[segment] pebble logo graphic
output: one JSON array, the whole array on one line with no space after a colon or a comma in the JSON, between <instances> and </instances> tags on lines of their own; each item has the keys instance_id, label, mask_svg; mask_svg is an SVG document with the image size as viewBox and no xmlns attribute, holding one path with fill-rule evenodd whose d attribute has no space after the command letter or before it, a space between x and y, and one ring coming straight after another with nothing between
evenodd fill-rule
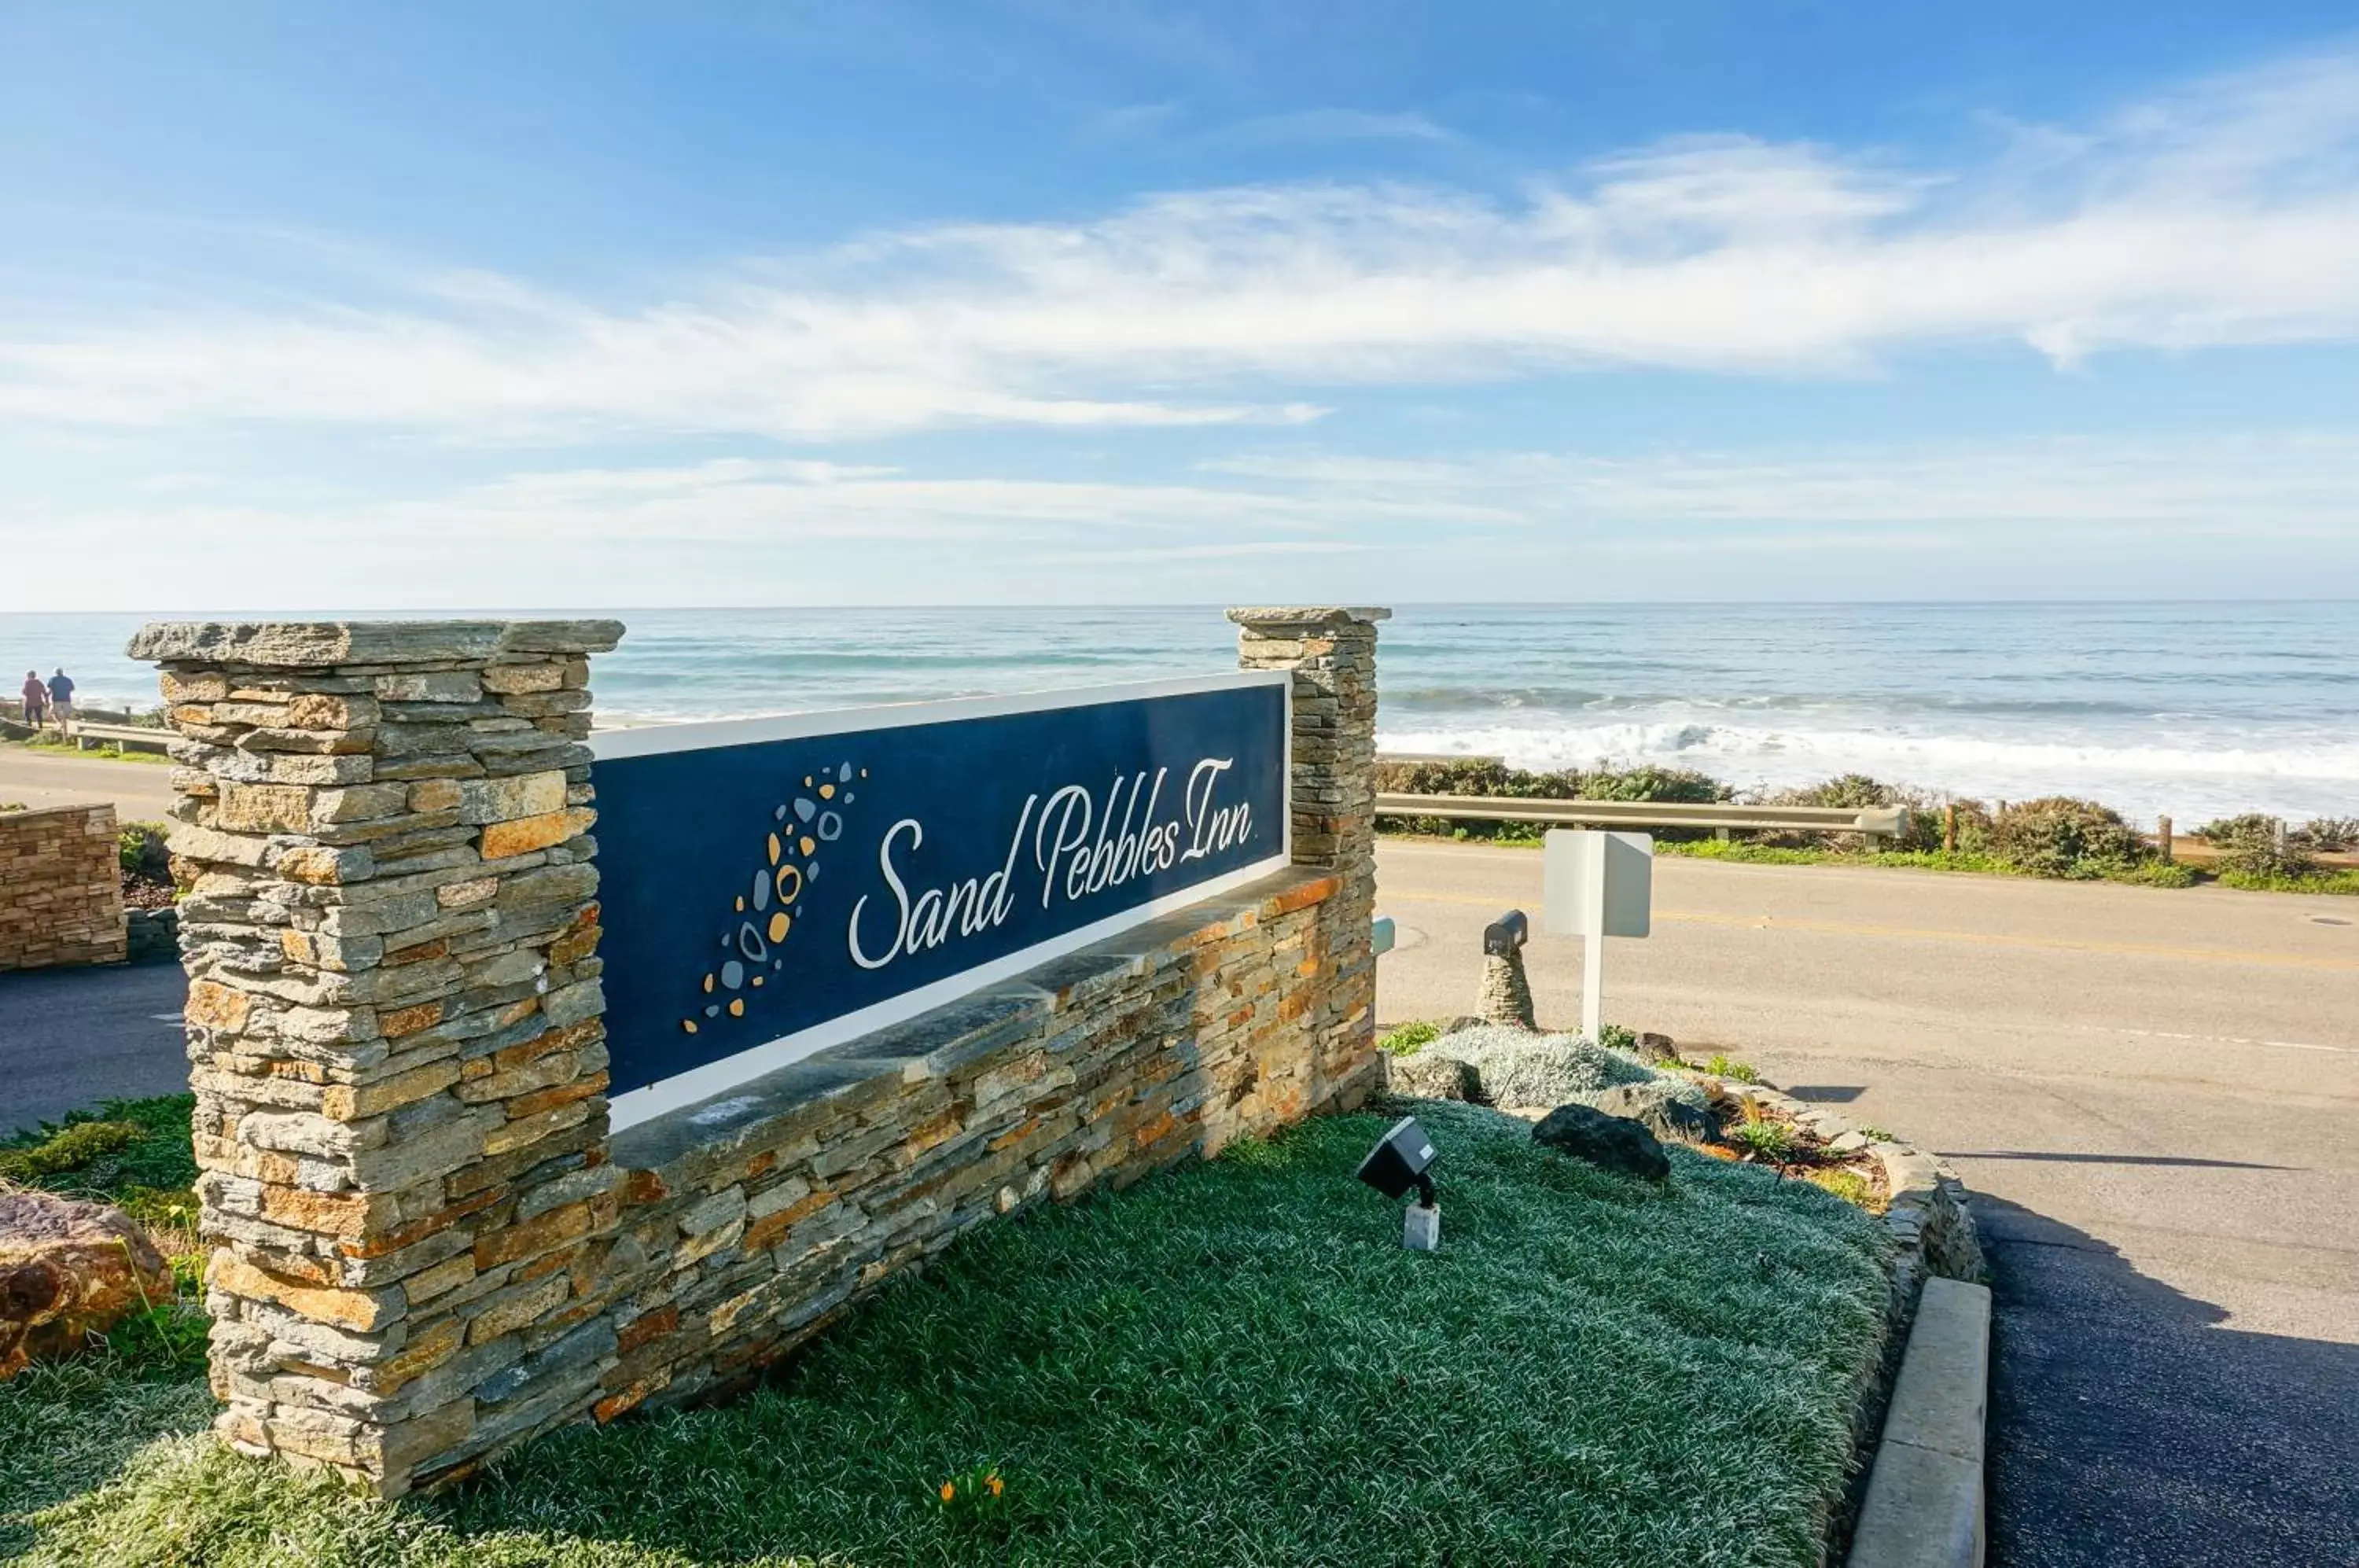
<instances>
[{"instance_id":1,"label":"pebble logo graphic","mask_svg":"<svg viewBox=\"0 0 2359 1568\"><path fill-rule=\"evenodd\" d=\"M702 997L697 1012L680 1019L682 1031L693 1035L706 1026L747 1016L748 1002L786 967L781 950L799 921L798 903L821 874L821 849L842 837L844 809L856 800L852 785L868 775L846 760L833 769L805 776L801 793L777 807L745 891L734 895L732 919L719 935L722 960L701 978Z\"/></svg>"}]
</instances>

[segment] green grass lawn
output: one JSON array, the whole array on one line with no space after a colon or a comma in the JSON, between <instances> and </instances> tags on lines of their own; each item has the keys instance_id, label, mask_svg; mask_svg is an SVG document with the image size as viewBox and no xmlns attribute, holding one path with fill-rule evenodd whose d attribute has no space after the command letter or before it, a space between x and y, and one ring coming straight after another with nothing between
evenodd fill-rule
<instances>
[{"instance_id":1,"label":"green grass lawn","mask_svg":"<svg viewBox=\"0 0 2359 1568\"><path fill-rule=\"evenodd\" d=\"M1658 837L1653 847L1656 855L1748 864L1778 865L1832 865L2026 877L2035 875L1987 855L1959 851L1869 851L1846 847L1797 847L1763 844L1741 840L1671 840ZM2263 877L2175 862L2153 863L2102 874L2100 879L2135 885L2171 888L2214 885L2236 889L2359 897L2359 871L2331 867L2305 877ZM1533 834L1463 841L1496 847L1538 849L1544 839ZM1382 836L1437 841L1440 835L1387 833Z\"/></svg>"},{"instance_id":2,"label":"green grass lawn","mask_svg":"<svg viewBox=\"0 0 2359 1568\"><path fill-rule=\"evenodd\" d=\"M1885 1293L1880 1223L1813 1187L1674 1149L1674 1180L1659 1188L1609 1176L1533 1145L1524 1122L1473 1106L1426 1103L1446 1219L1439 1254L1402 1251L1399 1211L1350 1179L1385 1120L1371 1114L1325 1118L1132 1188L972 1232L923 1275L895 1284L825 1335L770 1387L728 1406L560 1431L506 1458L484 1480L449 1496L382 1507L186 1435L201 1428L207 1403L185 1378L43 1371L0 1390L0 1486L16 1488L18 1541L40 1564L1316 1563L1810 1565L1851 1463L1853 1399L1880 1352ZM1006 1489L987 1515L938 1500L944 1481L995 1469ZM62 1469L37 1450L64 1443Z\"/></svg>"}]
</instances>

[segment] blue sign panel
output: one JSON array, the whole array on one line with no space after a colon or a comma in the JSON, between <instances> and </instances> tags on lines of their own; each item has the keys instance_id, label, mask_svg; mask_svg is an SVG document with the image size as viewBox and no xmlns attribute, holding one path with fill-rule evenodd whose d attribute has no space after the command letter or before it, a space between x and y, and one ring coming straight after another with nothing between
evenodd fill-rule
<instances>
[{"instance_id":1,"label":"blue sign panel","mask_svg":"<svg viewBox=\"0 0 2359 1568\"><path fill-rule=\"evenodd\" d=\"M628 1125L903 1017L1285 863L1288 678L1282 673L853 713L614 732L594 737L604 975L615 1125Z\"/></svg>"}]
</instances>

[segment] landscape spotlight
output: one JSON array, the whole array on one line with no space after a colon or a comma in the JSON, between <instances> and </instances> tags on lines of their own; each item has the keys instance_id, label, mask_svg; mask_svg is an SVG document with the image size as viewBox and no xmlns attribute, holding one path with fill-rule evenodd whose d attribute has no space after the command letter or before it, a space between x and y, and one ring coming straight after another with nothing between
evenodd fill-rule
<instances>
[{"instance_id":1,"label":"landscape spotlight","mask_svg":"<svg viewBox=\"0 0 2359 1568\"><path fill-rule=\"evenodd\" d=\"M1439 1215L1433 1182L1428 1171L1436 1154L1430 1139L1414 1116L1402 1117L1384 1136L1363 1161L1356 1173L1358 1179L1390 1199L1398 1199L1414 1188L1419 1200L1405 1213L1403 1246L1415 1250L1431 1250L1438 1245Z\"/></svg>"}]
</instances>

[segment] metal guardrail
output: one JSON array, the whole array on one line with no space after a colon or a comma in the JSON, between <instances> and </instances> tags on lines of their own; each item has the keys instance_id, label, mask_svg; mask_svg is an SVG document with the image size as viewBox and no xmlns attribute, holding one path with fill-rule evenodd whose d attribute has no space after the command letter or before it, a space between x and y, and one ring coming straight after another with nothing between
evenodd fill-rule
<instances>
[{"instance_id":1,"label":"metal guardrail","mask_svg":"<svg viewBox=\"0 0 2359 1568\"><path fill-rule=\"evenodd\" d=\"M89 723L78 719L73 722L73 737L82 750L86 745L109 744L163 754L175 735L173 731L161 727ZM36 733L20 719L0 715L0 734L11 738L27 738ZM55 735L55 725L44 724L38 733L45 735Z\"/></svg>"},{"instance_id":2,"label":"metal guardrail","mask_svg":"<svg viewBox=\"0 0 2359 1568\"><path fill-rule=\"evenodd\" d=\"M1791 830L1863 833L1872 844L1907 833L1908 808L1897 806L1856 809L1723 803L1645 802L1389 793L1378 793L1374 807L1379 815L1431 817L1598 828L1691 827L1722 830Z\"/></svg>"}]
</instances>

